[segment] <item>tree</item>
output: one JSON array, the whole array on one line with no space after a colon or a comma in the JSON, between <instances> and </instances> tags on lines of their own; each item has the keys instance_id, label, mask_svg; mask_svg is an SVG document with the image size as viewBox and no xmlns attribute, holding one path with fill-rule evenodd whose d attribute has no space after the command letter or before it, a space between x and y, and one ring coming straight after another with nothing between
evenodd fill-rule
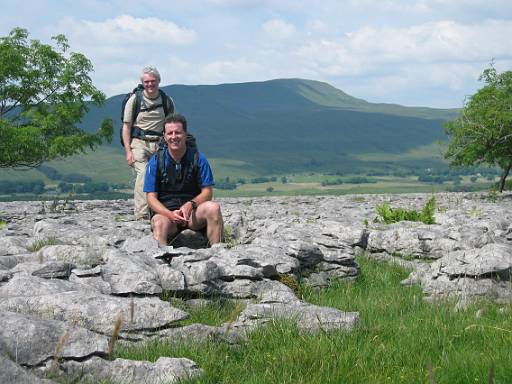
<instances>
[{"instance_id":1,"label":"tree","mask_svg":"<svg viewBox=\"0 0 512 384\"><path fill-rule=\"evenodd\" d=\"M444 157L451 160L451 165L460 166L470 166L483 163L493 166L499 166L502 170L499 185L500 193L504 189L506 179L512 167L512 71L498 73L491 62L490 67L484 70L480 78L486 85L469 98L460 112L458 118L445 124L446 133L452 137Z\"/></svg>"},{"instance_id":2,"label":"tree","mask_svg":"<svg viewBox=\"0 0 512 384\"><path fill-rule=\"evenodd\" d=\"M29 35L26 29L15 28L5 37L0 37L0 167L38 166L45 161L85 152L87 148L93 150L105 140L111 142L113 132L111 119L105 119L95 133L89 133L77 127L79 123L91 104L100 105L106 100L104 94L94 87L89 75L93 68L91 62L81 53L68 53L69 46L64 35L59 35L52 38L54 46L44 44L37 40L28 40Z\"/></svg>"}]
</instances>

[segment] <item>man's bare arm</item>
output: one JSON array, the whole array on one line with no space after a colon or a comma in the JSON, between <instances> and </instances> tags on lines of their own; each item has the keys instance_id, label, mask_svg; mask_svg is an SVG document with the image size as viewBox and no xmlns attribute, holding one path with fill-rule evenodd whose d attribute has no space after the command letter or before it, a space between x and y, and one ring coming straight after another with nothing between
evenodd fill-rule
<instances>
[{"instance_id":1,"label":"man's bare arm","mask_svg":"<svg viewBox=\"0 0 512 384\"><path fill-rule=\"evenodd\" d=\"M199 205L207 201L208 201L212 200L213 196L213 187L211 186L201 188L200 194L193 198L197 205ZM189 202L185 202L180 209L183 214L182 216L188 219L189 219L193 208L192 203Z\"/></svg>"},{"instance_id":2,"label":"man's bare arm","mask_svg":"<svg viewBox=\"0 0 512 384\"><path fill-rule=\"evenodd\" d=\"M131 142L131 123L127 122L123 123L122 131L122 135L125 151L126 156L126 160L129 166L133 166L134 162L135 162L132 151L130 146Z\"/></svg>"}]
</instances>

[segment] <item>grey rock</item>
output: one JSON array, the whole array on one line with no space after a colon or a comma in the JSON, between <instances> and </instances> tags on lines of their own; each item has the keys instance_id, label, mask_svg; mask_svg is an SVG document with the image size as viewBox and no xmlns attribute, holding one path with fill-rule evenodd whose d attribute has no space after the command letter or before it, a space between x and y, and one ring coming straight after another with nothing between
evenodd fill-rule
<instances>
[{"instance_id":1,"label":"grey rock","mask_svg":"<svg viewBox=\"0 0 512 384\"><path fill-rule=\"evenodd\" d=\"M222 296L230 298L239 299L248 299L257 297L258 289L258 284L254 280L248 279L236 279L229 282L226 281L221 283L219 288L219 292Z\"/></svg>"},{"instance_id":2,"label":"grey rock","mask_svg":"<svg viewBox=\"0 0 512 384\"><path fill-rule=\"evenodd\" d=\"M258 297L260 303L298 303L299 300L292 289L285 285L277 281L273 280L263 280L258 283L257 297Z\"/></svg>"},{"instance_id":3,"label":"grey rock","mask_svg":"<svg viewBox=\"0 0 512 384\"><path fill-rule=\"evenodd\" d=\"M331 279L327 272L320 272L316 273L311 273L308 277L304 278L304 281L312 287L315 288L324 288L329 286L330 285Z\"/></svg>"},{"instance_id":4,"label":"grey rock","mask_svg":"<svg viewBox=\"0 0 512 384\"><path fill-rule=\"evenodd\" d=\"M359 314L356 312L343 312L333 308L325 307L302 303L294 303L290 304L280 303L273 303L271 304L250 304L246 308L240 315L234 325L237 328L252 328L266 324L274 320L289 320L295 322L300 329L311 332L323 330L323 331L334 330L352 330L359 320Z\"/></svg>"},{"instance_id":5,"label":"grey rock","mask_svg":"<svg viewBox=\"0 0 512 384\"><path fill-rule=\"evenodd\" d=\"M79 276L74 273L72 273L68 280L73 283L78 284L83 287L85 291L97 291L103 294L107 295L112 294L112 290L110 284L102 279L100 275L96 276L95 275L89 276L85 275ZM89 287L89 289L85 289L85 286Z\"/></svg>"},{"instance_id":6,"label":"grey rock","mask_svg":"<svg viewBox=\"0 0 512 384\"><path fill-rule=\"evenodd\" d=\"M154 239L152 235L148 235L141 237L135 237L127 238L124 242L120 248L123 251L130 253L142 253L140 252L149 253L159 253L163 249L167 248L159 245L158 241Z\"/></svg>"},{"instance_id":7,"label":"grey rock","mask_svg":"<svg viewBox=\"0 0 512 384\"><path fill-rule=\"evenodd\" d=\"M72 270L72 274L78 277L84 277L99 276L101 273L101 266L97 266L92 268L83 269L75 268Z\"/></svg>"},{"instance_id":8,"label":"grey rock","mask_svg":"<svg viewBox=\"0 0 512 384\"><path fill-rule=\"evenodd\" d=\"M42 268L45 264L38 261L32 261L28 262L25 262L17 264L12 268L9 270L16 276L20 276L24 275L28 276L32 276L32 273Z\"/></svg>"},{"instance_id":9,"label":"grey rock","mask_svg":"<svg viewBox=\"0 0 512 384\"><path fill-rule=\"evenodd\" d=\"M176 248L185 247L195 249L206 248L208 245L208 241L207 237L200 232L187 229L177 235L169 244Z\"/></svg>"},{"instance_id":10,"label":"grey rock","mask_svg":"<svg viewBox=\"0 0 512 384\"><path fill-rule=\"evenodd\" d=\"M8 271L4 270L0 270L0 283L3 282L5 282L12 278L12 273Z\"/></svg>"},{"instance_id":11,"label":"grey rock","mask_svg":"<svg viewBox=\"0 0 512 384\"><path fill-rule=\"evenodd\" d=\"M55 382L50 380L42 379L25 369L15 363L9 359L3 356L0 351L0 383L9 384L7 383L24 384L50 384Z\"/></svg>"},{"instance_id":12,"label":"grey rock","mask_svg":"<svg viewBox=\"0 0 512 384\"><path fill-rule=\"evenodd\" d=\"M47 245L37 252L38 258L41 262L47 261L64 262L69 263L81 268L91 268L99 265L103 263L102 252L105 251L98 248L94 248L74 245Z\"/></svg>"},{"instance_id":13,"label":"grey rock","mask_svg":"<svg viewBox=\"0 0 512 384\"><path fill-rule=\"evenodd\" d=\"M512 282L508 281L494 281L491 279L478 279L463 277L452 279L445 275L432 279L426 277L422 279L421 283L423 290L426 295L426 300L432 302L450 299L456 299L465 303L471 303L480 299L490 299L499 303L512 303Z\"/></svg>"},{"instance_id":14,"label":"grey rock","mask_svg":"<svg viewBox=\"0 0 512 384\"><path fill-rule=\"evenodd\" d=\"M0 287L0 298L23 297L29 297L45 295L56 295L60 293L74 291L81 291L92 290L84 285L59 279L44 279L36 276L24 275L14 275L9 281Z\"/></svg>"},{"instance_id":15,"label":"grey rock","mask_svg":"<svg viewBox=\"0 0 512 384\"><path fill-rule=\"evenodd\" d=\"M116 383L130 384L149 383L161 384L168 383L176 383L195 378L202 374L202 370L191 360L184 358L178 358L160 357L153 363L146 361L135 361L123 359L117 359L113 361L109 361L94 357L83 362L73 361L68 361L61 364L61 369L72 377L80 377L84 380L93 380L96 382L103 380L107 380Z\"/></svg>"},{"instance_id":16,"label":"grey rock","mask_svg":"<svg viewBox=\"0 0 512 384\"><path fill-rule=\"evenodd\" d=\"M165 290L176 293L181 294L185 292L186 290L185 276L181 271L173 269L168 264L162 264L157 267L157 272L160 280L160 284L163 290Z\"/></svg>"},{"instance_id":17,"label":"grey rock","mask_svg":"<svg viewBox=\"0 0 512 384\"><path fill-rule=\"evenodd\" d=\"M245 260L244 262L248 265L253 265L262 268L272 267L279 273L285 273L294 274L300 270L300 261L296 258L287 254L282 248L283 242L277 242L273 243L268 238L260 241L256 241L250 244L237 246L237 247L231 251L238 253L241 260Z\"/></svg>"},{"instance_id":18,"label":"grey rock","mask_svg":"<svg viewBox=\"0 0 512 384\"><path fill-rule=\"evenodd\" d=\"M245 337L231 327L231 324L226 324L220 327L211 326L203 324L196 324L198 323L176 328L170 328L162 330L151 335L150 336L158 338L160 340L177 344L188 343L195 344L209 342L223 342L229 344L236 344L241 342Z\"/></svg>"},{"instance_id":19,"label":"grey rock","mask_svg":"<svg viewBox=\"0 0 512 384\"><path fill-rule=\"evenodd\" d=\"M432 266L434 270L439 265L439 273L445 274L451 277L465 276L470 277L479 277L488 275L490 277L499 277L503 280L510 280L512 273L512 245L491 243L479 248L462 251L455 251L449 254L438 263Z\"/></svg>"},{"instance_id":20,"label":"grey rock","mask_svg":"<svg viewBox=\"0 0 512 384\"><path fill-rule=\"evenodd\" d=\"M71 275L71 271L74 267L74 265L69 263L63 262L53 262L47 263L41 268L33 272L32 271L32 275L42 278L49 279L54 279L58 278L67 279Z\"/></svg>"},{"instance_id":21,"label":"grey rock","mask_svg":"<svg viewBox=\"0 0 512 384\"><path fill-rule=\"evenodd\" d=\"M37 254L32 253L25 253L21 254L12 255L4 256L0 256L0 268L11 269L15 267L21 263L33 263L38 262Z\"/></svg>"},{"instance_id":22,"label":"grey rock","mask_svg":"<svg viewBox=\"0 0 512 384\"><path fill-rule=\"evenodd\" d=\"M184 311L172 307L167 303L156 298L131 298L107 296L98 293L74 292L64 292L57 295L45 295L29 297L12 297L0 299L0 309L3 310L38 316L42 318L64 321L104 334L111 334L118 315L122 314L122 324L121 329L125 331L135 331L165 327L189 317Z\"/></svg>"},{"instance_id":23,"label":"grey rock","mask_svg":"<svg viewBox=\"0 0 512 384\"><path fill-rule=\"evenodd\" d=\"M336 263L331 263L321 262L318 266L317 270L326 273L330 280L339 279L348 280L352 280L356 278L359 274L359 269L358 264L354 263L350 266L341 265Z\"/></svg>"},{"instance_id":24,"label":"grey rock","mask_svg":"<svg viewBox=\"0 0 512 384\"><path fill-rule=\"evenodd\" d=\"M113 294L144 294L151 295L158 294L162 292L158 275L156 271L156 261L144 255L125 253L115 250L108 250L105 255L107 262L101 268L102 279L109 283Z\"/></svg>"},{"instance_id":25,"label":"grey rock","mask_svg":"<svg viewBox=\"0 0 512 384\"><path fill-rule=\"evenodd\" d=\"M26 244L27 246L27 238L22 236L0 236L0 263L4 255L13 255L27 253Z\"/></svg>"},{"instance_id":26,"label":"grey rock","mask_svg":"<svg viewBox=\"0 0 512 384\"><path fill-rule=\"evenodd\" d=\"M30 366L35 366L53 358L74 359L79 359L94 355L106 356L108 349L108 342L107 337L94 333L82 328L71 326L60 321L50 320L43 320L32 316L0 310L0 339L9 358L19 364Z\"/></svg>"},{"instance_id":27,"label":"grey rock","mask_svg":"<svg viewBox=\"0 0 512 384\"><path fill-rule=\"evenodd\" d=\"M216 287L221 276L221 272L217 264L207 259L203 260L187 257L189 256L180 256L172 259L170 266L175 270L179 271L183 274L185 282L185 294L202 295L211 295L218 291L215 287Z\"/></svg>"}]
</instances>

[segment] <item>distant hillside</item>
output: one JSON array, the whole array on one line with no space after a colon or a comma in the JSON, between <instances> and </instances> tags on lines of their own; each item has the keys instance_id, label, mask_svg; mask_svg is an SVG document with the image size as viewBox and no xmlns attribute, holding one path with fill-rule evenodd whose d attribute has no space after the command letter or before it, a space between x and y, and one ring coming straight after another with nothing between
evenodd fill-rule
<instances>
[{"instance_id":1,"label":"distant hillside","mask_svg":"<svg viewBox=\"0 0 512 384\"><path fill-rule=\"evenodd\" d=\"M297 172L311 170L324 170L357 171L362 165L356 156L361 154L376 153L400 154L419 147L425 147L444 137L442 122L456 116L457 111L415 107L408 107L392 104L377 104L353 97L323 82L299 79L279 79L271 81L213 85L170 85L162 88L176 101L177 110L187 116L191 133L196 135L201 150L211 157L245 162L253 172L264 173ZM102 108L90 110L83 123L84 128L95 129L104 116L112 117L120 129L120 107L123 95L110 97ZM113 146L121 151L116 133ZM371 163L364 165L371 168Z\"/></svg>"}]
</instances>

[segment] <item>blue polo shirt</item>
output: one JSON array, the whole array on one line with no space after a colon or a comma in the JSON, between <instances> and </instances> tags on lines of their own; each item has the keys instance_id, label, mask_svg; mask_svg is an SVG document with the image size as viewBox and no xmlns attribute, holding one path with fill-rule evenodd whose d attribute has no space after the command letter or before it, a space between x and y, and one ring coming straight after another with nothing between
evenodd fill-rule
<instances>
[{"instance_id":1,"label":"blue polo shirt","mask_svg":"<svg viewBox=\"0 0 512 384\"><path fill-rule=\"evenodd\" d=\"M158 157L156 153L150 159L147 166L145 175L143 192L157 192L156 181L156 175L158 171ZM202 188L215 185L211 168L205 156L199 152L198 163L199 173L201 181L200 186ZM170 164L171 160L169 152L166 150L164 154L164 167L166 167ZM185 156L189 161L193 162L193 152L187 149Z\"/></svg>"}]
</instances>

